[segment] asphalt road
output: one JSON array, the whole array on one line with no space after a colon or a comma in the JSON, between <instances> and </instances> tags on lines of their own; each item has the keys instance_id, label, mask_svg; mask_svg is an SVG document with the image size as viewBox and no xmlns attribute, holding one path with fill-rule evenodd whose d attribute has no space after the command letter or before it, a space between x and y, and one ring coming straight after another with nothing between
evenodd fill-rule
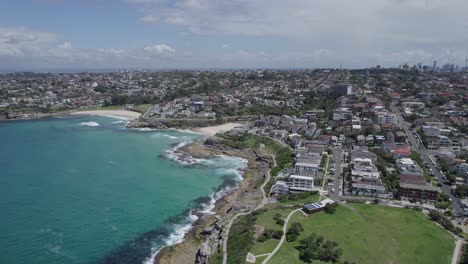
<instances>
[{"instance_id":1,"label":"asphalt road","mask_svg":"<svg viewBox=\"0 0 468 264\"><path fill-rule=\"evenodd\" d=\"M399 124L405 132L411 145L414 150L419 152L421 157L426 163L430 169L432 169L434 176L441 187L441 190L449 196L452 200L452 205L456 213L463 215L463 210L459 203L459 199L454 196L451 192L451 185L444 184L443 176L440 172L435 166L430 159L428 152L425 148L423 144L419 144L418 138L417 140L414 135L410 129L407 122L403 118L401 113L398 108L392 105L392 111L397 114L397 120Z\"/></svg>"},{"instance_id":2,"label":"asphalt road","mask_svg":"<svg viewBox=\"0 0 468 264\"><path fill-rule=\"evenodd\" d=\"M340 146L339 148L333 148L333 157L335 165L334 168L335 168L335 172L333 175L333 186L329 186L329 195L331 199L335 200L339 200L341 191L342 166L343 150ZM335 189L335 192L331 192L331 189Z\"/></svg>"}]
</instances>

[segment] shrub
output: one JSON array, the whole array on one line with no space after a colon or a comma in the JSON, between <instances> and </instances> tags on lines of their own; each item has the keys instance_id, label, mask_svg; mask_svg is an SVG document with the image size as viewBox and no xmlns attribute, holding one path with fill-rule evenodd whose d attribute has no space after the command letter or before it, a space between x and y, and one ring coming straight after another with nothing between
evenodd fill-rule
<instances>
[{"instance_id":1,"label":"shrub","mask_svg":"<svg viewBox=\"0 0 468 264\"><path fill-rule=\"evenodd\" d=\"M296 222L294 222L288 230L286 234L286 239L288 242L292 242L297 240L297 238L300 234L300 233L304 231L303 227L300 223Z\"/></svg>"},{"instance_id":2,"label":"shrub","mask_svg":"<svg viewBox=\"0 0 468 264\"><path fill-rule=\"evenodd\" d=\"M327 203L325 206L324 210L326 213L333 214L335 213L337 205L336 203L332 204L331 203Z\"/></svg>"}]
</instances>

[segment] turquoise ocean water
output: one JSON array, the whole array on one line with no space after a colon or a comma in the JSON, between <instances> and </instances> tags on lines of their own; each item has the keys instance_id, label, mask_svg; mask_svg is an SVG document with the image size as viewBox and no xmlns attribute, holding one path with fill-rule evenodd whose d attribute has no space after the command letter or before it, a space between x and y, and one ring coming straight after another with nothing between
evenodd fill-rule
<instances>
[{"instance_id":1,"label":"turquoise ocean water","mask_svg":"<svg viewBox=\"0 0 468 264\"><path fill-rule=\"evenodd\" d=\"M0 122L0 263L16 264L21 263L51 264L64 263L143 263L162 246L179 241L195 217L189 211L193 208L202 211L209 211L213 193L220 190L221 185L231 185L240 179L239 171L245 164L242 160L218 156L209 160L191 160L190 164L183 164L173 159L172 149L183 142L197 139L199 135L176 131L143 131L124 128L124 121L108 117L81 116L69 118L28 121Z\"/></svg>"}]
</instances>

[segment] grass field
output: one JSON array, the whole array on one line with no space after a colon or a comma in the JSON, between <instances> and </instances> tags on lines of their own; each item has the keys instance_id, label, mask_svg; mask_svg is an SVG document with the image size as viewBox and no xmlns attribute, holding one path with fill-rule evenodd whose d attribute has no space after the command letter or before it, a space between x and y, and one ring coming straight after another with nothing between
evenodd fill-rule
<instances>
[{"instance_id":1,"label":"grass field","mask_svg":"<svg viewBox=\"0 0 468 264\"><path fill-rule=\"evenodd\" d=\"M281 225L276 224L275 220L273 219L274 215L278 213L281 214L284 220L287 216L294 208L286 208L284 209L272 209L262 213L258 217L256 224L260 225L267 229L278 230L282 230L283 226Z\"/></svg>"},{"instance_id":2,"label":"grass field","mask_svg":"<svg viewBox=\"0 0 468 264\"><path fill-rule=\"evenodd\" d=\"M326 239L338 242L343 251L342 261L349 260L360 264L389 263L397 263L426 264L430 263L439 264L450 263L454 248L454 239L452 235L426 218L421 212L411 210L373 205L354 204L353 207L357 209L357 213L342 206L338 207L335 214L328 214L321 212L307 217L299 213L294 214L289 223L300 222L304 227L305 231L298 240L302 239L314 232ZM269 262L271 264L289 263L287 264L302 263L298 258L299 252L294 248L299 242L290 243L285 242L281 248ZM315 259L312 263L323 263Z\"/></svg>"},{"instance_id":3,"label":"grass field","mask_svg":"<svg viewBox=\"0 0 468 264\"><path fill-rule=\"evenodd\" d=\"M264 242L256 242L249 252L250 252L255 255L259 255L269 253L274 249L279 242L279 240L271 239L268 240Z\"/></svg>"},{"instance_id":4,"label":"grass field","mask_svg":"<svg viewBox=\"0 0 468 264\"><path fill-rule=\"evenodd\" d=\"M300 198L296 200L293 200L279 201L279 204L284 205L301 205L310 203L314 203L318 201L320 197L318 194L314 194L316 195L311 195L304 198Z\"/></svg>"}]
</instances>

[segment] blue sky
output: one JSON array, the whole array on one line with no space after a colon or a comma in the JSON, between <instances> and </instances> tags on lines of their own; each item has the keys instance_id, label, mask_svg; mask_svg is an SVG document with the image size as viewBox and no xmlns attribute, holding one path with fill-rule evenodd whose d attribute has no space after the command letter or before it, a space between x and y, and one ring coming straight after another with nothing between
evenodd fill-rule
<instances>
[{"instance_id":1,"label":"blue sky","mask_svg":"<svg viewBox=\"0 0 468 264\"><path fill-rule=\"evenodd\" d=\"M386 66L397 66L405 62L431 64L434 59L441 64L450 62L462 65L468 53L468 0L290 0L286 1L270 0L76 0L0 0L0 69L123 68L294 68L337 67L341 64L349 68L369 67L378 64Z\"/></svg>"}]
</instances>

